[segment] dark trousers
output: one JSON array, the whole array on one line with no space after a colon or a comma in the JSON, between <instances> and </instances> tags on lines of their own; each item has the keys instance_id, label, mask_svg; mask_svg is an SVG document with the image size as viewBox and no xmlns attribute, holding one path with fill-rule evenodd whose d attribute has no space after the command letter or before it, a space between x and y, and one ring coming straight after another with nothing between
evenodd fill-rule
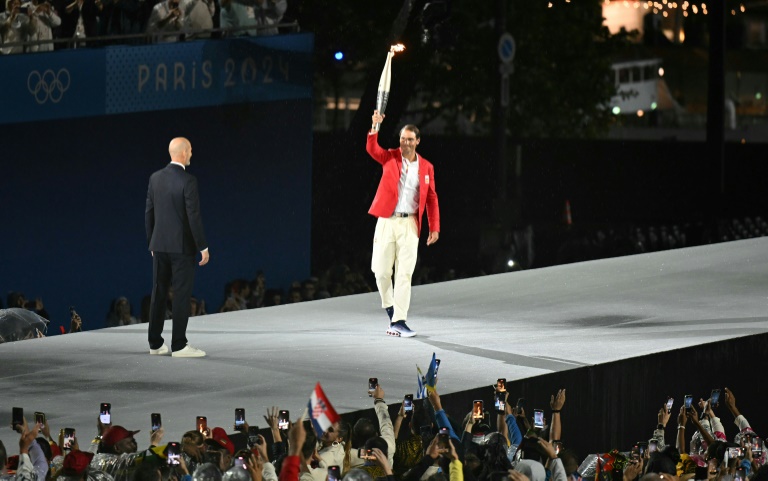
<instances>
[{"instance_id":1,"label":"dark trousers","mask_svg":"<svg viewBox=\"0 0 768 481\"><path fill-rule=\"evenodd\" d=\"M182 349L187 345L186 330L191 310L191 304L190 300L193 288L195 268L195 255L154 252L153 261L153 287L151 296L149 330L148 338L151 349L157 349L161 347L164 341L162 337L169 287L173 287L172 315L173 325L171 351L177 351Z\"/></svg>"}]
</instances>

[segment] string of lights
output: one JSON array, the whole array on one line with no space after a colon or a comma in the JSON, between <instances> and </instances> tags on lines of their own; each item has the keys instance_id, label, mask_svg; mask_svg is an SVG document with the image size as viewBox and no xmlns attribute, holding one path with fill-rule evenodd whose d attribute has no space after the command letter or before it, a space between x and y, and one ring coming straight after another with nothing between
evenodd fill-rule
<instances>
[{"instance_id":1,"label":"string of lights","mask_svg":"<svg viewBox=\"0 0 768 481\"><path fill-rule=\"evenodd\" d=\"M690 2L686 0L680 3L676 1L665 0L657 1L649 0L645 1L629 0L603 0L604 5L617 4L622 4L625 8L630 8L650 10L655 14L660 14L667 18L673 10L681 10L684 17L691 15L708 15L707 3L703 2ZM747 9L744 3L734 3L730 11L731 15L736 15L740 13L746 13ZM556 3L561 3L570 4L572 0L560 0L559 2L552 1L548 2L548 8L554 8Z\"/></svg>"}]
</instances>

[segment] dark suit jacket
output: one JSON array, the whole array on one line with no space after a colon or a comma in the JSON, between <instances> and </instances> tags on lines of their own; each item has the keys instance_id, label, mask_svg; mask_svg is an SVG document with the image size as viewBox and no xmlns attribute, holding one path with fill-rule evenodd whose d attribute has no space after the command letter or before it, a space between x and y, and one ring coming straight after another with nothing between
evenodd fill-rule
<instances>
[{"instance_id":1,"label":"dark suit jacket","mask_svg":"<svg viewBox=\"0 0 768 481\"><path fill-rule=\"evenodd\" d=\"M207 244L200 213L198 186L196 178L179 165L171 163L166 167L152 174L150 178L145 211L145 225L149 250L155 252L194 254L207 248Z\"/></svg>"},{"instance_id":2,"label":"dark suit jacket","mask_svg":"<svg viewBox=\"0 0 768 481\"><path fill-rule=\"evenodd\" d=\"M66 6L73 2L70 0L60 3L61 8L57 7L57 10L60 14L62 23L61 26L61 38L72 38L75 33L78 20L80 13L80 9L76 7L69 13L66 12ZM84 0L82 8L83 22L86 38L98 36L98 18L99 12L94 0Z\"/></svg>"}]
</instances>

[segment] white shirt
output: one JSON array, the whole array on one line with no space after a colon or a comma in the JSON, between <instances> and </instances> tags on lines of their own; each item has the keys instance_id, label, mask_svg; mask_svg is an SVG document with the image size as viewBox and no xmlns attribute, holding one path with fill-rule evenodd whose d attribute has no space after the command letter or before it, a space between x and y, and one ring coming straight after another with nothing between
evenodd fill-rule
<instances>
[{"instance_id":1,"label":"white shirt","mask_svg":"<svg viewBox=\"0 0 768 481\"><path fill-rule=\"evenodd\" d=\"M419 203L419 161L417 153L415 159L412 163L403 157L400 178L398 185L398 200L395 209L395 213L406 213L413 214L418 213Z\"/></svg>"}]
</instances>

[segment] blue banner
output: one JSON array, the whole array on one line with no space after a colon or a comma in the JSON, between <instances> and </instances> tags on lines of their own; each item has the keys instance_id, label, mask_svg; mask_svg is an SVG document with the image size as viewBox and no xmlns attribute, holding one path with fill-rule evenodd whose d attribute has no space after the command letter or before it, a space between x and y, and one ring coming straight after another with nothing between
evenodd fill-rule
<instances>
[{"instance_id":1,"label":"blue banner","mask_svg":"<svg viewBox=\"0 0 768 481\"><path fill-rule=\"evenodd\" d=\"M208 106L239 103L311 98L312 84L311 59L313 44L312 33L261 37L249 37L141 46L120 46L101 49L83 49L37 54L0 56L0 87L4 93L0 98L0 124Z\"/></svg>"}]
</instances>

